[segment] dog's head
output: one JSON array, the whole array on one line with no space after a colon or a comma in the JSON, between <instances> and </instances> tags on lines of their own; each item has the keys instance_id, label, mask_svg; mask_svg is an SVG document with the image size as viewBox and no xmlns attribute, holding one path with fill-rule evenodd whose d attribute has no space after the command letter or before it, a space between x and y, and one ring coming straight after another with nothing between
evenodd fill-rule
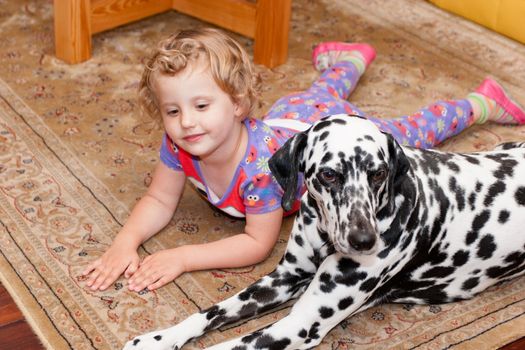
<instances>
[{"instance_id":1,"label":"dog's head","mask_svg":"<svg viewBox=\"0 0 525 350\"><path fill-rule=\"evenodd\" d=\"M303 172L309 195L315 200L319 209L321 223L327 232L336 250L344 254L358 253L371 254L377 250L379 237L378 226L378 213L382 216L392 215L395 209L394 189L401 182L408 170L409 164L401 148L391 135L382 132L371 122L363 118L345 115L335 115L319 121L306 131L297 134L285 143L270 160L270 168L284 191L282 206L285 210L289 210L295 198L298 174Z\"/></svg>"}]
</instances>

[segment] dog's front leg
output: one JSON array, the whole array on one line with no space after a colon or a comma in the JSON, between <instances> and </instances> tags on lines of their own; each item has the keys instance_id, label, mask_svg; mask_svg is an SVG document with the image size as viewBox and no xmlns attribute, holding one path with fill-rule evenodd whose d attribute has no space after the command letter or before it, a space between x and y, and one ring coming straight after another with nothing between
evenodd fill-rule
<instances>
[{"instance_id":1,"label":"dog's front leg","mask_svg":"<svg viewBox=\"0 0 525 350\"><path fill-rule=\"evenodd\" d=\"M199 336L208 331L239 320L255 316L270 310L302 293L315 274L319 260L324 258L324 242L316 229L313 213L309 213L306 221L303 216L299 215L295 222L285 255L275 270L252 285L235 295L199 313L194 314L175 326L163 330L151 332L135 338L125 345L125 350L151 350L178 349L189 340Z\"/></svg>"},{"instance_id":2,"label":"dog's front leg","mask_svg":"<svg viewBox=\"0 0 525 350\"><path fill-rule=\"evenodd\" d=\"M166 329L148 333L135 338L125 345L124 350L167 350L178 349L191 339L199 336L210 330L215 329L223 325L252 317L270 310L294 297L303 291L307 283L314 275L302 272L289 271L281 264L276 270L234 296L227 299L202 312L194 314L175 326Z\"/></svg>"},{"instance_id":3,"label":"dog's front leg","mask_svg":"<svg viewBox=\"0 0 525 350\"><path fill-rule=\"evenodd\" d=\"M373 290L379 286L379 280L376 276L380 273L382 264L379 258L375 257L371 258L372 262L364 265L336 253L325 259L308 288L295 304L289 315L269 327L246 336L237 338L227 342L213 346L208 350L219 350L234 349L238 350L259 349L307 349L318 345L326 334L334 327L347 317L372 305L374 300L369 300Z\"/></svg>"}]
</instances>

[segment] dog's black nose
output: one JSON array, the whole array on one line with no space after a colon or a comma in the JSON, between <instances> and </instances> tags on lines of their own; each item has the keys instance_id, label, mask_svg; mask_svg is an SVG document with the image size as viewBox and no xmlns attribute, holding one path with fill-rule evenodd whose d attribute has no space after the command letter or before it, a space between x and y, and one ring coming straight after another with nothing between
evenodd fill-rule
<instances>
[{"instance_id":1,"label":"dog's black nose","mask_svg":"<svg viewBox=\"0 0 525 350\"><path fill-rule=\"evenodd\" d=\"M376 242L376 232L368 219L360 212L356 210L349 215L349 230L347 239L351 247L357 251L366 251L371 250L374 246Z\"/></svg>"},{"instance_id":2,"label":"dog's black nose","mask_svg":"<svg viewBox=\"0 0 525 350\"><path fill-rule=\"evenodd\" d=\"M375 235L368 232L355 232L348 236L349 243L352 248L358 251L366 251L371 249L374 247L376 240Z\"/></svg>"}]
</instances>

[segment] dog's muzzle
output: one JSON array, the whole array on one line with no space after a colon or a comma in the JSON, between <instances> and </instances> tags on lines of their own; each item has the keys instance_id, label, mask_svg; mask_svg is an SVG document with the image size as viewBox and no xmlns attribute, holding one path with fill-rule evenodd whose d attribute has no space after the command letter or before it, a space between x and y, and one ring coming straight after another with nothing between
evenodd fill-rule
<instances>
[{"instance_id":1,"label":"dog's muzzle","mask_svg":"<svg viewBox=\"0 0 525 350\"><path fill-rule=\"evenodd\" d=\"M377 239L376 229L373 226L368 219L366 219L362 214L354 213L350 219L349 228L349 232L347 238L348 243L351 248L359 252L366 253L371 251L374 247L376 243Z\"/></svg>"}]
</instances>

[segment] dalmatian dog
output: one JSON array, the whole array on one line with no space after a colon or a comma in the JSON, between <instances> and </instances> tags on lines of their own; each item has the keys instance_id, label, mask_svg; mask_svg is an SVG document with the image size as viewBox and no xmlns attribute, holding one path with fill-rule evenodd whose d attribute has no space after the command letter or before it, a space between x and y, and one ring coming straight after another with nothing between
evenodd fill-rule
<instances>
[{"instance_id":1,"label":"dalmatian dog","mask_svg":"<svg viewBox=\"0 0 525 350\"><path fill-rule=\"evenodd\" d=\"M274 324L256 332L211 347L211 349L307 349L318 345L329 331L347 317L380 303L438 304L468 299L495 283L525 274L525 143L508 143L491 152L475 153L451 153L402 147L388 134L381 132L371 121L346 115L334 115L318 122L307 131L296 134L269 160L272 171L284 190L283 206L286 210L292 206L300 174L304 174L307 190L302 199L300 210L295 220L285 255L274 271L232 297L188 318L173 327L136 337L126 344L125 350L178 349L191 339L229 323L260 315L293 298L297 299L289 314Z\"/></svg>"}]
</instances>

